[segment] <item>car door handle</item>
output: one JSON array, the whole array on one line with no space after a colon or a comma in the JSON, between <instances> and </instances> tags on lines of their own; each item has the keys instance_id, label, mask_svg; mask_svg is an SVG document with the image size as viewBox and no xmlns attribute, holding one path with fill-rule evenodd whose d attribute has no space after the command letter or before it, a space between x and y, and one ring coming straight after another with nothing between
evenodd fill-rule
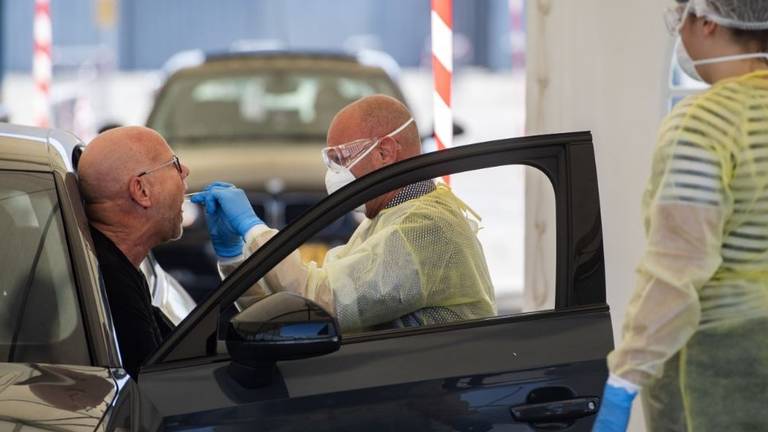
<instances>
[{"instance_id":1,"label":"car door handle","mask_svg":"<svg viewBox=\"0 0 768 432\"><path fill-rule=\"evenodd\" d=\"M595 397L585 397L534 404L521 405L510 408L511 414L517 421L531 423L549 422L568 421L595 414L599 406L599 398Z\"/></svg>"}]
</instances>

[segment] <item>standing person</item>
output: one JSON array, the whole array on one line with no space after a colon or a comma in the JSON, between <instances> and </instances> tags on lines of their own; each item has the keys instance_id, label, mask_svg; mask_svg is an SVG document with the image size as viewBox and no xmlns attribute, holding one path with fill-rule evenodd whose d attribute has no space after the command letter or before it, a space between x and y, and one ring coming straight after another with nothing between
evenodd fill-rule
<instances>
[{"instance_id":1,"label":"standing person","mask_svg":"<svg viewBox=\"0 0 768 432\"><path fill-rule=\"evenodd\" d=\"M681 36L677 59L685 72L712 85L708 91L681 101L662 123L650 181L643 200L648 245L638 269L638 282L628 308L622 343L608 356L610 374L594 431L625 431L633 398L642 390L649 430L728 431L768 431L768 418L764 414L768 399L768 229L768 0L694 0L678 3L667 22Z\"/></svg>"},{"instance_id":2,"label":"standing person","mask_svg":"<svg viewBox=\"0 0 768 432\"><path fill-rule=\"evenodd\" d=\"M79 183L85 206L115 328L124 368L135 378L142 363L159 345L172 328L157 308L153 307L147 282L139 267L152 248L162 243L180 238L182 234L182 207L189 169L181 163L163 138L155 131L142 127L120 127L101 133L87 145L78 163Z\"/></svg>"},{"instance_id":3,"label":"standing person","mask_svg":"<svg viewBox=\"0 0 768 432\"><path fill-rule=\"evenodd\" d=\"M330 250L323 263L303 263L298 252L294 252L264 277L271 291L290 291L316 301L337 316L343 331L351 331L423 325L494 316L496 311L493 289L482 249L477 237L477 223L471 217L472 211L445 186L426 180L391 191L367 202L360 209L366 217L347 243ZM360 99L344 108L335 116L330 126L323 155L328 168L326 186L330 194L358 178L390 164L418 155L421 150L419 134L410 113L402 103L388 96L376 95ZM230 271L278 232L265 225L255 214L243 191L227 185L214 183L192 199L196 202L205 203L208 228L224 274Z\"/></svg>"}]
</instances>

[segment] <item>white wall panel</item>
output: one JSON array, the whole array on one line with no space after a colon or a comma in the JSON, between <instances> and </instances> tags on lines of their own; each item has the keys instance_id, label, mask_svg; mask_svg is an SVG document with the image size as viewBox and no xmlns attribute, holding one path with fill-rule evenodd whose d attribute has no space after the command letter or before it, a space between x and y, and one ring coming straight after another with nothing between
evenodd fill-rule
<instances>
[{"instance_id":1,"label":"white wall panel","mask_svg":"<svg viewBox=\"0 0 768 432\"><path fill-rule=\"evenodd\" d=\"M635 278L635 270L644 246L640 201L650 170L650 163L658 125L663 116L670 38L663 24L663 12L670 2L663 0L569 0L528 0L528 16L527 133L533 134L590 129L594 135L601 200L606 265L607 299L611 308L616 342L620 341L620 330ZM553 234L554 222L540 216L549 212L536 199L536 191L544 186L528 180L527 233L537 233L526 240L526 257L551 255L537 252L537 236ZM644 430L638 400L630 428L634 431ZM541 286L535 271L527 271L527 285ZM553 266L546 263L530 263L534 265Z\"/></svg>"}]
</instances>

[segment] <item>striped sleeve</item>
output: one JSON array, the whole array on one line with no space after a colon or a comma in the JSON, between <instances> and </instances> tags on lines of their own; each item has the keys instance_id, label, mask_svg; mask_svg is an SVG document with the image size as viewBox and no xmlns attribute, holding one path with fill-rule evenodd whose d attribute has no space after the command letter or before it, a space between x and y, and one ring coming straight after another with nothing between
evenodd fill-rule
<instances>
[{"instance_id":1,"label":"striped sleeve","mask_svg":"<svg viewBox=\"0 0 768 432\"><path fill-rule=\"evenodd\" d=\"M656 198L657 202L674 203L686 203L714 207L724 206L729 192L725 189L732 174L732 154L734 154L732 133L737 122L727 114L723 114L724 109L710 106L719 102L712 97L695 99L676 109L667 119L661 133L660 143L654 163L654 173L659 176Z\"/></svg>"}]
</instances>

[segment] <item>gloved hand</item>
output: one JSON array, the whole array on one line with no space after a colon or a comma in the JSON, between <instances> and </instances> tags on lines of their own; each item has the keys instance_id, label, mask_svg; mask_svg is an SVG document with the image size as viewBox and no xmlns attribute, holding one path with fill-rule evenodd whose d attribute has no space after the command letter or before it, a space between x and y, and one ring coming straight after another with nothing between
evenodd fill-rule
<instances>
[{"instance_id":1,"label":"gloved hand","mask_svg":"<svg viewBox=\"0 0 768 432\"><path fill-rule=\"evenodd\" d=\"M201 193L192 197L191 202L204 205L206 213L206 219L212 242L218 256L223 257L234 257L242 254L243 237L252 227L263 223L256 215L243 191L228 183L215 182L205 187Z\"/></svg>"},{"instance_id":2,"label":"gloved hand","mask_svg":"<svg viewBox=\"0 0 768 432\"><path fill-rule=\"evenodd\" d=\"M626 432L631 411L632 402L637 393L620 386L612 385L610 378L605 386L598 416L593 426L592 432Z\"/></svg>"}]
</instances>

